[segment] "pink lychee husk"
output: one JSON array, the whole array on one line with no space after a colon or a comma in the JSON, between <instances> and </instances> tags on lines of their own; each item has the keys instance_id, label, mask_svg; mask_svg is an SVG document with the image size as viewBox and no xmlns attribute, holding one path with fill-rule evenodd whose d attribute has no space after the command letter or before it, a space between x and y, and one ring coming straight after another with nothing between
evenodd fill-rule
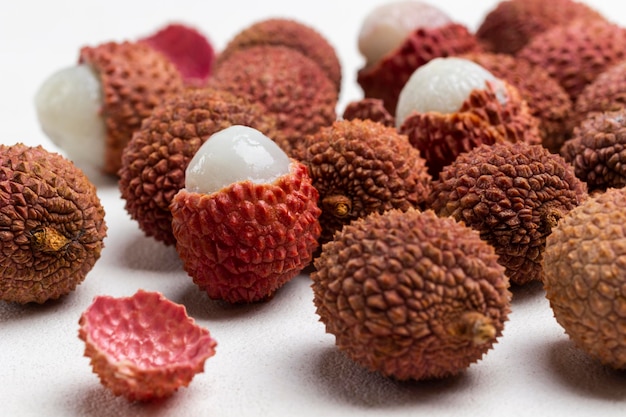
<instances>
[{"instance_id":1,"label":"pink lychee husk","mask_svg":"<svg viewBox=\"0 0 626 417\"><path fill-rule=\"evenodd\" d=\"M358 71L357 80L367 98L381 98L390 114L395 114L398 97L403 87L415 70L435 58L440 57L454 56L469 52L479 52L480 47L474 35L463 25L456 23L453 23L436 28L419 28L410 33L403 43L376 63L365 67Z\"/></svg>"},{"instance_id":2,"label":"pink lychee husk","mask_svg":"<svg viewBox=\"0 0 626 417\"><path fill-rule=\"evenodd\" d=\"M213 64L216 57L215 50L207 37L196 29L186 25L178 23L172 23L160 29L156 32L139 40L165 55L176 67L180 73L186 85L194 87L199 87L205 85L211 73Z\"/></svg>"},{"instance_id":3,"label":"pink lychee husk","mask_svg":"<svg viewBox=\"0 0 626 417\"><path fill-rule=\"evenodd\" d=\"M234 303L248 303L268 299L282 286L303 270L311 261L317 247L321 229L318 218L321 212L317 204L319 194L312 184L306 166L292 159L290 172L267 184L256 184L249 181L236 182L214 193L206 194L180 190L174 198L171 205L173 233L176 239L176 249L182 260L185 271L191 276L194 282L212 298Z\"/></svg>"},{"instance_id":4,"label":"pink lychee husk","mask_svg":"<svg viewBox=\"0 0 626 417\"><path fill-rule=\"evenodd\" d=\"M79 320L79 338L85 342L84 356L88 357L95 373L99 376L101 383L117 396L122 396L131 401L145 401L169 397L181 387L188 386L195 374L203 372L205 360L214 355L217 343L211 336L208 330L197 325L193 318L187 316L185 307L168 300L161 293L139 290L133 296L117 298L109 296L98 296L82 314Z\"/></svg>"}]
</instances>

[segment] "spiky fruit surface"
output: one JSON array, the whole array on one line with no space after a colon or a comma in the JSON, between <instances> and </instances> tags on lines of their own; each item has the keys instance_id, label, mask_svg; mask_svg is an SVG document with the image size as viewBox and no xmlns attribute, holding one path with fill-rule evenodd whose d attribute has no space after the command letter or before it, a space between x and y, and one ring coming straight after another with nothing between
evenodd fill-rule
<instances>
[{"instance_id":1,"label":"spiky fruit surface","mask_svg":"<svg viewBox=\"0 0 626 417\"><path fill-rule=\"evenodd\" d=\"M600 13L584 3L570 0L555 0L551 1L537 0L506 0L498 3L485 17L477 30L476 35L487 50L500 53L515 54L536 36L556 26L568 24L577 19L588 20L605 19Z\"/></svg>"},{"instance_id":2,"label":"spiky fruit surface","mask_svg":"<svg viewBox=\"0 0 626 417\"><path fill-rule=\"evenodd\" d=\"M294 49L283 46L261 45L237 50L216 66L211 85L247 99L264 106L267 113L277 116L277 129L281 133L272 137L288 155L294 156L302 146L302 137L307 134L316 132L320 127L330 125L336 118L335 108L337 104L338 94L334 85L317 63Z\"/></svg>"},{"instance_id":3,"label":"spiky fruit surface","mask_svg":"<svg viewBox=\"0 0 626 417\"><path fill-rule=\"evenodd\" d=\"M324 242L330 240L334 233L352 220L365 216L373 212L381 212L395 208L403 210L420 206L426 199L430 191L431 178L427 171L425 163L418 150L412 147L405 136L397 133L395 129L372 121L355 119L338 121L305 139L308 145L301 161L307 165L312 181L320 196L322 235L319 241Z\"/></svg>"},{"instance_id":4,"label":"spiky fruit surface","mask_svg":"<svg viewBox=\"0 0 626 417\"><path fill-rule=\"evenodd\" d=\"M402 44L375 63L364 67L359 70L357 76L357 81L364 93L365 97L382 99L387 109L391 114L395 114L398 97L404 85L416 69L435 58L458 55L465 53L480 50L474 35L463 25L456 23L451 23L437 28L417 28L409 34Z\"/></svg>"},{"instance_id":5,"label":"spiky fruit surface","mask_svg":"<svg viewBox=\"0 0 626 417\"><path fill-rule=\"evenodd\" d=\"M395 127L395 118L386 109L382 100L374 98L365 98L348 103L343 113L343 119L348 120L358 119L365 120L370 120L391 127Z\"/></svg>"},{"instance_id":6,"label":"spiky fruit surface","mask_svg":"<svg viewBox=\"0 0 626 417\"><path fill-rule=\"evenodd\" d=\"M589 199L560 220L557 226L547 238L544 265L545 272L544 283L546 294L556 319L576 345L603 364L620 369L626 368L626 300L624 293L626 282L626 210L626 193L624 189L610 189Z\"/></svg>"},{"instance_id":7,"label":"spiky fruit surface","mask_svg":"<svg viewBox=\"0 0 626 417\"><path fill-rule=\"evenodd\" d=\"M585 87L577 98L574 106L573 123L574 127L579 126L581 122L593 112L605 112L616 111L626 107L626 61L615 64L603 72L592 82Z\"/></svg>"},{"instance_id":8,"label":"spiky fruit surface","mask_svg":"<svg viewBox=\"0 0 626 417\"><path fill-rule=\"evenodd\" d=\"M105 214L94 186L82 172L61 155L50 152L41 147L29 147L22 144L16 144L12 146L0 145L0 299L20 303L42 303L51 299L56 299L74 290L84 279L100 256L106 231Z\"/></svg>"},{"instance_id":9,"label":"spiky fruit surface","mask_svg":"<svg viewBox=\"0 0 626 417\"><path fill-rule=\"evenodd\" d=\"M400 380L438 378L459 373L482 357L493 345L501 334L509 311L510 300L509 283L492 247L480 239L477 232L449 218L439 218L432 212L392 210L382 214L375 213L346 225L332 241L323 245L321 254L315 261L316 270L312 274L315 307L328 333L334 334L337 346L356 362L369 369Z\"/></svg>"},{"instance_id":10,"label":"spiky fruit surface","mask_svg":"<svg viewBox=\"0 0 626 417\"><path fill-rule=\"evenodd\" d=\"M238 33L219 54L218 61L226 60L234 52L251 46L268 45L280 45L295 49L315 62L320 66L335 86L337 91L340 91L342 78L340 61L334 48L324 36L315 29L296 20L283 18L272 18L259 21Z\"/></svg>"},{"instance_id":11,"label":"spiky fruit surface","mask_svg":"<svg viewBox=\"0 0 626 417\"><path fill-rule=\"evenodd\" d=\"M537 36L518 52L517 56L543 68L560 83L574 102L583 89L612 65L616 64L626 58L626 29L605 20L596 19L591 21L577 21L568 25L555 27Z\"/></svg>"},{"instance_id":12,"label":"spiky fruit surface","mask_svg":"<svg viewBox=\"0 0 626 417\"><path fill-rule=\"evenodd\" d=\"M122 197L126 201L125 208L132 218L137 221L144 233L168 245L175 244L175 239L172 233L170 204L174 196L185 184L185 171L189 162L201 145L214 133L232 125L244 125L253 127L271 136L275 130L276 121L271 115L267 115L262 107L226 92L212 89L198 89L172 96L154 109L150 116L146 118L125 149L122 156L122 167L119 173L119 186Z\"/></svg>"},{"instance_id":13,"label":"spiky fruit surface","mask_svg":"<svg viewBox=\"0 0 626 417\"><path fill-rule=\"evenodd\" d=\"M183 262L184 268L196 284L212 298L234 303L253 302L266 299L310 263L320 233L318 195L303 164L289 158L272 140L255 129L243 126L232 126L215 134L200 148L187 168L185 186L175 196L171 206L173 218L172 226L177 242L176 248Z\"/></svg>"},{"instance_id":14,"label":"spiky fruit surface","mask_svg":"<svg viewBox=\"0 0 626 417\"><path fill-rule=\"evenodd\" d=\"M172 302L159 293L139 290L133 296L116 298L108 296L98 296L82 314L79 320L79 338L85 342L84 356L88 357L95 373L99 376L101 383L118 396L123 396L131 401L146 401L170 396L181 387L188 385L196 374L204 371L204 364L207 359L215 354L216 341L212 338L208 330L197 325L193 318L188 317L184 306Z\"/></svg>"},{"instance_id":15,"label":"spiky fruit surface","mask_svg":"<svg viewBox=\"0 0 626 417\"><path fill-rule=\"evenodd\" d=\"M139 42L144 42L153 48L167 56L179 71L186 85L199 87L204 85L210 75L215 58L215 52L211 43L206 36L196 29L187 25L176 23L172 23L145 37L140 39Z\"/></svg>"},{"instance_id":16,"label":"spiky fruit surface","mask_svg":"<svg viewBox=\"0 0 626 417\"><path fill-rule=\"evenodd\" d=\"M80 51L79 62L90 65L100 77L103 94L102 116L105 122L107 134L104 171L116 175L121 165L122 151L130 140L133 132L140 127L142 119L148 116L153 108L163 100L167 95L182 92L183 82L180 74L173 64L163 55L144 43L138 42L107 42L94 47L84 46Z\"/></svg>"},{"instance_id":17,"label":"spiky fruit surface","mask_svg":"<svg viewBox=\"0 0 626 417\"><path fill-rule=\"evenodd\" d=\"M512 283L524 284L534 280L541 280L543 276L542 261L546 238L560 219L587 197L585 184L574 175L573 169L561 156L551 153L542 146L520 142L482 145L462 154L451 164L443 169L438 179L433 182L429 205L439 216L450 216L479 231L481 237L494 246L500 262L506 269L507 275Z\"/></svg>"},{"instance_id":18,"label":"spiky fruit surface","mask_svg":"<svg viewBox=\"0 0 626 417\"><path fill-rule=\"evenodd\" d=\"M573 165L576 176L586 183L590 192L599 190L603 191L611 187L622 187L626 185L626 110L622 109L614 112L592 113L585 119L579 127L575 128L572 138L565 143L561 152L566 161Z\"/></svg>"},{"instance_id":19,"label":"spiky fruit surface","mask_svg":"<svg viewBox=\"0 0 626 417\"><path fill-rule=\"evenodd\" d=\"M539 132L542 140L542 144L552 152L557 153L565 140L569 138L572 127L571 118L573 114L573 103L569 96L556 80L549 75L545 69L510 55L499 53L481 52L463 55L462 57L476 62L497 77L506 81L518 89L521 98L527 102L530 113L539 120Z\"/></svg>"},{"instance_id":20,"label":"spiky fruit surface","mask_svg":"<svg viewBox=\"0 0 626 417\"><path fill-rule=\"evenodd\" d=\"M527 102L522 99L518 90L510 84L497 78L475 63L466 59L455 57L435 59L416 70L402 90L396 116L396 122L399 132L408 136L410 143L419 150L425 159L432 178L437 178L441 170L455 160L459 154L466 152L482 144L488 145L501 142L524 142L534 144L540 143L539 122L530 112Z\"/></svg>"}]
</instances>

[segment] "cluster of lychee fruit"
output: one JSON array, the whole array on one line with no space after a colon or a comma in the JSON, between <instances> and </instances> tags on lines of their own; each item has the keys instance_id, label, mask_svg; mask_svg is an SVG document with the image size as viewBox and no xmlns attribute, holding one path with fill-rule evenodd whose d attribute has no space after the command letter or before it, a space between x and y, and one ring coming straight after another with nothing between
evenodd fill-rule
<instances>
[{"instance_id":1,"label":"cluster of lychee fruit","mask_svg":"<svg viewBox=\"0 0 626 417\"><path fill-rule=\"evenodd\" d=\"M43 130L70 155L117 177L126 210L146 235L176 248L187 273L210 298L235 303L264 301L309 266L316 312L341 351L365 367L397 379L426 379L454 375L481 358L500 337L510 310L511 286L541 280L558 320L575 342L603 362L617 368L626 368L624 204L626 123L624 70L626 31L584 4L571 1L508 0L497 4L474 33L429 3L411 0L391 2L373 10L363 23L357 44L366 61L356 76L364 96L348 104L339 118L336 111L342 80L340 62L331 44L313 28L289 19L267 19L242 30L218 54L198 31L176 24L143 39L82 48L78 65L53 75L40 89L35 102ZM93 187L60 157L18 146L2 150L0 186L1 267L0 298L20 302L43 302L73 290L99 256L106 227ZM112 309L159 308L163 299L140 291L132 300L99 299L81 319L81 332L96 372L114 392L138 400L167 395L190 380L189 375L172 385L158 383L184 371L175 371L150 382L152 364L168 361L157 325L106 341L100 329L112 327ZM184 370L201 370L203 361L214 353L215 340L191 324L179 333L209 347L184 361ZM158 348L130 359L102 346L131 345L145 334ZM121 370L115 359L129 360L135 367Z\"/></svg>"}]
</instances>

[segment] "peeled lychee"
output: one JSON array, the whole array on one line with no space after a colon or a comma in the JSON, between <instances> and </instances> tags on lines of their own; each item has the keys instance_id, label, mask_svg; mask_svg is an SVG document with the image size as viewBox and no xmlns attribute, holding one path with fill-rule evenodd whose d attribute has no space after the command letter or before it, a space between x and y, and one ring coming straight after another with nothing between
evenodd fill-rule
<instances>
[{"instance_id":1,"label":"peeled lychee","mask_svg":"<svg viewBox=\"0 0 626 417\"><path fill-rule=\"evenodd\" d=\"M492 247L479 237L477 232L450 218L439 218L431 210L423 212L411 209L407 211L395 210L370 215L352 222L337 233L332 241L323 245L320 256L315 259L316 270L311 274L316 310L328 333L333 334L338 348L359 364L371 370L399 380L442 378L460 373L490 350L501 334L510 309L509 283Z\"/></svg>"},{"instance_id":2,"label":"peeled lychee","mask_svg":"<svg viewBox=\"0 0 626 417\"><path fill-rule=\"evenodd\" d=\"M204 364L207 359L215 354L216 341L212 338L208 330L197 325L193 318L188 317L184 306L172 302L159 293L139 290L133 296L116 298L109 296L98 296L82 314L79 321L79 338L85 342L84 356L88 357L95 373L99 376L101 383L117 395L121 395L131 401L144 401L163 398L170 396L181 387L188 385L196 374L204 371Z\"/></svg>"},{"instance_id":3,"label":"peeled lychee","mask_svg":"<svg viewBox=\"0 0 626 417\"><path fill-rule=\"evenodd\" d=\"M31 147L21 144L10 146L0 145L0 300L22 303L39 303L58 298L71 292L83 281L100 256L107 229L104 210L97 195L95 187L80 169L63 156L48 151L41 147Z\"/></svg>"},{"instance_id":4,"label":"peeled lychee","mask_svg":"<svg viewBox=\"0 0 626 417\"><path fill-rule=\"evenodd\" d=\"M183 81L177 69L164 55L142 42L107 42L94 47L85 46L81 49L78 65L62 69L48 78L37 91L35 102L38 117L43 131L76 163L92 165L106 173L116 175L121 163L122 150L130 140L134 131L140 127L142 119L148 116L151 110L169 94L181 92L183 88Z\"/></svg>"},{"instance_id":5,"label":"peeled lychee","mask_svg":"<svg viewBox=\"0 0 626 417\"><path fill-rule=\"evenodd\" d=\"M289 157L270 139L257 130L243 126L232 126L212 135L196 153L186 169L185 187L176 194L171 205L173 233L176 239L176 248L184 264L184 268L198 286L214 299L221 299L231 303L253 302L267 299L310 263L320 234L318 193L312 185L305 166Z\"/></svg>"}]
</instances>

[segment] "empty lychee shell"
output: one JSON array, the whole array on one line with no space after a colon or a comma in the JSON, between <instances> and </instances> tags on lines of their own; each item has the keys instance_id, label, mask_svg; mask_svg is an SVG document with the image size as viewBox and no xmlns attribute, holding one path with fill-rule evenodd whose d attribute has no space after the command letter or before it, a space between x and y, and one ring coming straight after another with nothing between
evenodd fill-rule
<instances>
[{"instance_id":1,"label":"empty lychee shell","mask_svg":"<svg viewBox=\"0 0 626 417\"><path fill-rule=\"evenodd\" d=\"M585 87L577 98L574 105L573 126L576 127L593 112L603 112L616 111L626 107L626 61L622 61L610 67L603 72L592 82Z\"/></svg>"},{"instance_id":2,"label":"empty lychee shell","mask_svg":"<svg viewBox=\"0 0 626 417\"><path fill-rule=\"evenodd\" d=\"M167 397L171 395L181 387L188 386L195 374L203 372L205 361L215 354L216 341L212 338L208 330L197 325L193 318L188 317L184 306L172 302L159 293L139 290L133 296L117 298L109 296L98 296L82 314L79 321L79 338L85 342L84 356L89 357L94 372L99 376L101 383L117 395L123 396L132 401L143 401Z\"/></svg>"},{"instance_id":3,"label":"empty lychee shell","mask_svg":"<svg viewBox=\"0 0 626 417\"><path fill-rule=\"evenodd\" d=\"M395 118L386 109L382 100L374 98L364 98L359 100L353 101L347 104L342 115L344 120L352 120L356 119L373 121L389 127L395 127Z\"/></svg>"},{"instance_id":4,"label":"empty lychee shell","mask_svg":"<svg viewBox=\"0 0 626 417\"><path fill-rule=\"evenodd\" d=\"M139 39L139 42L143 42L167 56L170 60L177 68L186 84L192 86L200 86L204 85L210 75L215 58L215 52L212 45L205 35L196 29L184 24L176 23L172 23L160 29L156 32L148 36Z\"/></svg>"},{"instance_id":5,"label":"empty lychee shell","mask_svg":"<svg viewBox=\"0 0 626 417\"><path fill-rule=\"evenodd\" d=\"M611 66L618 63L626 58L626 30L618 25L604 20L595 19L591 21L576 21L568 25L555 27L534 37L527 45L518 52L517 56L545 69L553 78L557 80L574 102L585 87Z\"/></svg>"},{"instance_id":6,"label":"empty lychee shell","mask_svg":"<svg viewBox=\"0 0 626 417\"><path fill-rule=\"evenodd\" d=\"M218 62L210 81L215 88L222 89L264 106L267 113L274 115L277 119L278 134L271 138L290 156L295 156L301 147L303 136L317 131L320 127L330 125L336 118L336 107L338 99L338 92L333 83L317 63L296 50L285 46L275 45L259 45L236 50L225 59Z\"/></svg>"},{"instance_id":7,"label":"empty lychee shell","mask_svg":"<svg viewBox=\"0 0 626 417\"><path fill-rule=\"evenodd\" d=\"M487 13L476 32L477 37L487 50L498 53L515 54L536 36L556 26L566 25L575 20L580 19L590 20L595 19L605 19L602 15L585 3L571 0L507 0L498 2L494 9Z\"/></svg>"},{"instance_id":8,"label":"empty lychee shell","mask_svg":"<svg viewBox=\"0 0 626 417\"><path fill-rule=\"evenodd\" d=\"M357 80L363 91L365 97L382 99L389 112L394 115L399 93L413 72L422 65L437 57L452 56L479 50L478 44L475 37L463 24L451 23L435 28L417 28L408 35L401 45L387 54L374 64L365 66L358 71Z\"/></svg>"},{"instance_id":9,"label":"empty lychee shell","mask_svg":"<svg viewBox=\"0 0 626 417\"><path fill-rule=\"evenodd\" d=\"M196 284L212 298L234 303L256 302L269 298L310 263L320 235L318 196L304 165L288 157L273 141L255 129L242 126L233 126L213 134L197 152L187 169L185 187L175 195L171 205L173 233L176 239L176 248L185 269Z\"/></svg>"},{"instance_id":10,"label":"empty lychee shell","mask_svg":"<svg viewBox=\"0 0 626 417\"><path fill-rule=\"evenodd\" d=\"M281 45L297 50L318 64L333 83L339 92L342 78L340 61L334 48L325 37L313 28L301 22L292 19L280 18L270 18L255 23L237 34L220 53L217 59L219 62L228 58L234 52L249 47L263 45Z\"/></svg>"},{"instance_id":11,"label":"empty lychee shell","mask_svg":"<svg viewBox=\"0 0 626 417\"><path fill-rule=\"evenodd\" d=\"M542 144L554 153L558 152L564 141L569 138L573 125L571 120L573 111L573 103L569 96L556 80L549 75L545 69L510 55L499 53L481 52L466 54L461 57L476 62L497 77L506 81L518 89L521 97L527 102L530 113L539 120L539 128Z\"/></svg>"},{"instance_id":12,"label":"empty lychee shell","mask_svg":"<svg viewBox=\"0 0 626 417\"><path fill-rule=\"evenodd\" d=\"M400 133L407 135L411 144L418 149L427 162L429 173L436 178L443 167L447 166L460 154L482 144L490 145L499 142L525 142L538 145L541 141L539 130L539 121L531 114L526 101L521 98L518 90L508 83L494 76L479 65L469 60L457 57L435 58L414 72L401 92L395 120Z\"/></svg>"}]
</instances>

